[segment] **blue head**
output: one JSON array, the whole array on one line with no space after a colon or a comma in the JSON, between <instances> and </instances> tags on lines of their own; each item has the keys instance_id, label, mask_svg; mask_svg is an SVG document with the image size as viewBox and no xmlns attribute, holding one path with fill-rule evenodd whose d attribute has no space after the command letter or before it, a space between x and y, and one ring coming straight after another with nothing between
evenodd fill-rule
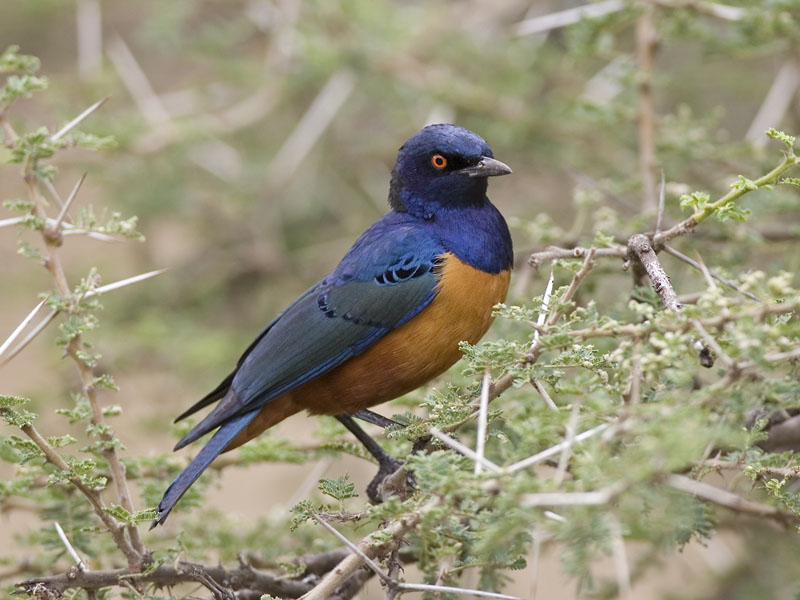
<instances>
[{"instance_id":1,"label":"blue head","mask_svg":"<svg viewBox=\"0 0 800 600\"><path fill-rule=\"evenodd\" d=\"M437 124L426 127L413 136L400 148L395 166L393 170L389 196L390 205L397 212L408 212L427 219L434 217L439 208L449 209L471 206L479 206L486 202L487 177L510 174L512 169L494 158L491 148L481 137L464 128L448 124Z\"/></svg>"}]
</instances>

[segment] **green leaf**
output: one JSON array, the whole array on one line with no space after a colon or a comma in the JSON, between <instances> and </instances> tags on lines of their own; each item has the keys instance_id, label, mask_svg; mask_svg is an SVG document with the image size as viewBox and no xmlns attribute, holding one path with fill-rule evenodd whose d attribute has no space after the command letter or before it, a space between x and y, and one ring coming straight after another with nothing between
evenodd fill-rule
<instances>
[{"instance_id":1,"label":"green leaf","mask_svg":"<svg viewBox=\"0 0 800 600\"><path fill-rule=\"evenodd\" d=\"M40 60L35 56L19 54L19 45L9 45L0 56L0 73L16 72L20 72L28 74L32 74L39 70L40 66Z\"/></svg>"},{"instance_id":2,"label":"green leaf","mask_svg":"<svg viewBox=\"0 0 800 600\"><path fill-rule=\"evenodd\" d=\"M682 194L679 201L681 210L689 208L693 209L696 211L700 211L704 209L710 201L710 196L707 192L696 191L689 194Z\"/></svg>"},{"instance_id":3,"label":"green leaf","mask_svg":"<svg viewBox=\"0 0 800 600\"><path fill-rule=\"evenodd\" d=\"M21 406L30 402L30 400L26 398L18 396L10 395L0 395L0 408L13 408L11 407Z\"/></svg>"},{"instance_id":4,"label":"green leaf","mask_svg":"<svg viewBox=\"0 0 800 600\"><path fill-rule=\"evenodd\" d=\"M782 131L777 130L773 128L769 128L765 133L767 137L783 142L787 147L791 151L795 142L795 137L787 134Z\"/></svg>"},{"instance_id":5,"label":"green leaf","mask_svg":"<svg viewBox=\"0 0 800 600\"><path fill-rule=\"evenodd\" d=\"M319 481L319 490L324 494L340 501L358 496L353 483L348 481L350 475L346 474L335 479L328 479L324 478Z\"/></svg>"}]
</instances>

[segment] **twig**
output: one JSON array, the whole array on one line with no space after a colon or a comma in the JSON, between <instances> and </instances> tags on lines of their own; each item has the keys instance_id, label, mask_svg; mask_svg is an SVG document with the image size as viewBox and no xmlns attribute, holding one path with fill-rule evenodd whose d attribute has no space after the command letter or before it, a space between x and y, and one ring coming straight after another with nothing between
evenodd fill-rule
<instances>
[{"instance_id":1,"label":"twig","mask_svg":"<svg viewBox=\"0 0 800 600\"><path fill-rule=\"evenodd\" d=\"M634 338L631 361L632 363L630 385L627 400L629 404L634 405L639 404L641 400L641 392L642 376L641 357L642 343L641 338Z\"/></svg>"},{"instance_id":2,"label":"twig","mask_svg":"<svg viewBox=\"0 0 800 600\"><path fill-rule=\"evenodd\" d=\"M630 239L628 245L632 253L644 267L652 283L654 289L661 299L665 307L669 310L676 312L680 310L681 306L676 294L666 273L660 263L649 238L643 234L635 234Z\"/></svg>"},{"instance_id":3,"label":"twig","mask_svg":"<svg viewBox=\"0 0 800 600\"><path fill-rule=\"evenodd\" d=\"M665 478L665 483L674 489L696 496L702 499L735 511L763 517L773 518L783 522L797 519L797 515L789 515L780 511L775 507L751 501L731 492L685 476L676 474L670 474Z\"/></svg>"},{"instance_id":4,"label":"twig","mask_svg":"<svg viewBox=\"0 0 800 600\"><path fill-rule=\"evenodd\" d=\"M439 499L432 499L427 503L411 513L393 521L386 528L364 537L358 545L364 554L372 558L386 553L391 546L411 529L419 523L423 515L438 506ZM304 596L301 600L326 600L360 568L364 563L360 555L354 553L349 555L324 577L322 581Z\"/></svg>"},{"instance_id":5,"label":"twig","mask_svg":"<svg viewBox=\"0 0 800 600\"><path fill-rule=\"evenodd\" d=\"M542 251L532 253L527 262L533 267L537 268L545 262L561 259L579 258L583 258L589 250L583 247L567 248L562 248L551 246ZM594 256L598 258L605 257L612 257L625 259L627 255L627 249L623 246L619 245L608 248L599 248L595 249Z\"/></svg>"},{"instance_id":6,"label":"twig","mask_svg":"<svg viewBox=\"0 0 800 600\"><path fill-rule=\"evenodd\" d=\"M657 233L661 231L663 220L665 208L665 174L663 168L661 171L661 180L659 193L658 210L655 228L655 232Z\"/></svg>"},{"instance_id":7,"label":"twig","mask_svg":"<svg viewBox=\"0 0 800 600\"><path fill-rule=\"evenodd\" d=\"M565 426L566 431L566 435L554 478L554 484L556 488L560 487L563 482L566 472L571 452L575 439L575 433L579 412L580 403L575 402L569 419Z\"/></svg>"},{"instance_id":8,"label":"twig","mask_svg":"<svg viewBox=\"0 0 800 600\"><path fill-rule=\"evenodd\" d=\"M522 507L529 508L545 506L578 506L599 505L608 503L616 494L612 488L606 488L601 490L586 492L548 492L525 494L520 497L518 505Z\"/></svg>"},{"instance_id":9,"label":"twig","mask_svg":"<svg viewBox=\"0 0 800 600\"><path fill-rule=\"evenodd\" d=\"M697 318L692 318L691 321L693 327L699 334L706 345L712 349L719 359L723 362L725 366L731 369L735 368L735 362L721 347L718 343Z\"/></svg>"},{"instance_id":10,"label":"twig","mask_svg":"<svg viewBox=\"0 0 800 600\"><path fill-rule=\"evenodd\" d=\"M656 5L672 8L690 8L701 14L705 14L725 21L729 21L733 22L741 20L746 14L745 9L741 7L733 6L702 0L652 0Z\"/></svg>"},{"instance_id":11,"label":"twig","mask_svg":"<svg viewBox=\"0 0 800 600\"><path fill-rule=\"evenodd\" d=\"M698 209L694 214L666 230L654 235L652 242L656 247L660 247L676 237L689 233L701 222L713 214L720 208L738 199L752 190L775 184L782 173L791 168L800 164L800 158L790 151L785 153L783 162L769 172L753 181L753 186L733 186L731 190L714 202L706 204L702 209Z\"/></svg>"},{"instance_id":12,"label":"twig","mask_svg":"<svg viewBox=\"0 0 800 600\"><path fill-rule=\"evenodd\" d=\"M73 559L77 564L78 568L82 571L89 571L87 566L78 554L68 539L60 524L56 521L54 522L54 526L62 542Z\"/></svg>"},{"instance_id":13,"label":"twig","mask_svg":"<svg viewBox=\"0 0 800 600\"><path fill-rule=\"evenodd\" d=\"M702 467L707 467L715 469L728 469L743 470L753 472L759 475L772 475L787 479L800 477L800 466L776 467L761 465L754 467L737 462L721 460L709 459L704 462Z\"/></svg>"},{"instance_id":14,"label":"twig","mask_svg":"<svg viewBox=\"0 0 800 600\"><path fill-rule=\"evenodd\" d=\"M582 267L573 277L568 288L558 302L564 304L571 302L578 288L585 277L595 265L594 257L597 251L596 247L591 247L586 253ZM560 313L552 313L548 321L548 325L554 325L560 317Z\"/></svg>"},{"instance_id":15,"label":"twig","mask_svg":"<svg viewBox=\"0 0 800 600\"><path fill-rule=\"evenodd\" d=\"M0 367L6 364L20 352L58 315L60 311L54 309L12 350L4 357L0 351ZM89 291L84 295L84 299L88 299L97 295L121 288L163 273L169 269L160 269L129 278L103 286Z\"/></svg>"},{"instance_id":16,"label":"twig","mask_svg":"<svg viewBox=\"0 0 800 600\"><path fill-rule=\"evenodd\" d=\"M530 35L544 32L574 24L585 18L596 18L622 10L627 6L623 0L605 0L600 2L585 5L525 20L517 24L514 29L514 34L518 36Z\"/></svg>"},{"instance_id":17,"label":"twig","mask_svg":"<svg viewBox=\"0 0 800 600\"><path fill-rule=\"evenodd\" d=\"M489 396L491 382L491 378L489 370L487 366L482 380L476 437L476 458L474 468L474 473L476 476L481 474L483 469L485 449L488 414Z\"/></svg>"},{"instance_id":18,"label":"twig","mask_svg":"<svg viewBox=\"0 0 800 600\"><path fill-rule=\"evenodd\" d=\"M97 395L94 368L84 361L85 349L81 336L77 335L71 339L67 345L66 350L73 360L80 374L84 394L88 398L91 411L91 420L94 425L105 425L105 420ZM44 265L54 279L56 290L63 302L71 298L71 290L66 277L59 252L61 242L60 229L51 230L44 228L41 233L44 244ZM135 512L123 465L113 443L114 435L109 428L98 436L106 443L102 453L112 471L113 483L120 503L130 514ZM35 172L36 160L25 161L24 172L24 180L27 185L33 214L44 221L47 220L46 205L39 191ZM121 534L114 539L125 555L131 567L138 566L145 553L145 548L135 523L130 523L125 526L134 553L128 553L122 542L127 542ZM95 510L109 518L100 505ZM117 521L111 519L115 527Z\"/></svg>"},{"instance_id":19,"label":"twig","mask_svg":"<svg viewBox=\"0 0 800 600\"><path fill-rule=\"evenodd\" d=\"M545 402L545 403L551 410L558 411L558 406L557 406L540 380L536 379L532 379L531 381L535 388L539 393Z\"/></svg>"},{"instance_id":20,"label":"twig","mask_svg":"<svg viewBox=\"0 0 800 600\"><path fill-rule=\"evenodd\" d=\"M630 568L628 562L622 530L620 523L615 514L613 512L608 515L608 521L610 537L610 543L616 576L618 592L618 597L625 599L632 598Z\"/></svg>"},{"instance_id":21,"label":"twig","mask_svg":"<svg viewBox=\"0 0 800 600\"><path fill-rule=\"evenodd\" d=\"M431 427L428 431L431 435L444 444L454 450L478 463L479 462L488 469L495 472L501 472L503 469L490 460L484 457L479 457L477 453L465 445L447 435L435 427Z\"/></svg>"},{"instance_id":22,"label":"twig","mask_svg":"<svg viewBox=\"0 0 800 600\"><path fill-rule=\"evenodd\" d=\"M473 589L460 588L456 587L430 584L404 583L398 583L397 588L401 590L412 591L426 591L448 593L463 595L470 595L478 597L493 598L501 600L522 600L518 597L499 593Z\"/></svg>"},{"instance_id":23,"label":"twig","mask_svg":"<svg viewBox=\"0 0 800 600\"><path fill-rule=\"evenodd\" d=\"M735 283L721 276L709 269L707 269L710 276L721 283L754 300L760 302L760 298L748 291L742 289ZM663 245L664 251L673 256L695 268L703 272L702 264L685 255L676 249L668 245Z\"/></svg>"},{"instance_id":24,"label":"twig","mask_svg":"<svg viewBox=\"0 0 800 600\"><path fill-rule=\"evenodd\" d=\"M636 41L636 58L639 79L638 90L638 120L639 166L643 189L643 197L642 208L644 213L652 214L656 212L657 206L656 177L656 151L655 132L656 116L653 95L653 64L658 42L658 38L653 23L655 8L650 2L643 3L642 11L637 20L635 33Z\"/></svg>"},{"instance_id":25,"label":"twig","mask_svg":"<svg viewBox=\"0 0 800 600\"><path fill-rule=\"evenodd\" d=\"M502 469L506 473L512 473L531 466L537 463L548 459L556 455L568 446L567 441L562 441L554 446L519 461ZM605 423L580 433L575 436L572 443L576 443L581 442L607 429L610 425Z\"/></svg>"},{"instance_id":26,"label":"twig","mask_svg":"<svg viewBox=\"0 0 800 600\"><path fill-rule=\"evenodd\" d=\"M116 520L107 513L101 498L97 492L83 483L78 477L71 477L70 481L87 499L92 506L95 513L107 528L117 546L130 563L138 568L140 556L125 536ZM33 425L21 425L20 430L31 439L42 452L45 458L59 470L69 473L71 469L65 461L38 431ZM0 409L0 416L4 413L6 409Z\"/></svg>"},{"instance_id":27,"label":"twig","mask_svg":"<svg viewBox=\"0 0 800 600\"><path fill-rule=\"evenodd\" d=\"M152 584L162 587L197 581L197 574L202 573L220 586L225 585L234 590L257 590L262 594L271 594L275 596L297 598L312 588L311 584L302 578L288 579L283 576L245 566L235 569L227 569L220 565L206 565L181 561L173 564L159 566L151 571L141 572L130 568L92 571L70 571L58 575L32 578L16 585L23 591L32 595L35 589L51 591L55 594L61 594L68 589L81 588L87 590L93 590L132 583ZM339 556L340 549L333 551L333 556Z\"/></svg>"},{"instance_id":28,"label":"twig","mask_svg":"<svg viewBox=\"0 0 800 600\"><path fill-rule=\"evenodd\" d=\"M315 513L311 513L316 522L322 525L340 541L346 545L350 550L357 554L374 573L383 581L389 583L394 583L390 577L368 556L355 544L348 539L325 520Z\"/></svg>"}]
</instances>

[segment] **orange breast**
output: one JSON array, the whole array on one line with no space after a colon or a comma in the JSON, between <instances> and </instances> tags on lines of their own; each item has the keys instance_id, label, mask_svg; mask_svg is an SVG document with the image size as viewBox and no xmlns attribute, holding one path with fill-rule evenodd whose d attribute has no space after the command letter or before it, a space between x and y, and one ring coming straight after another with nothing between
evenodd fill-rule
<instances>
[{"instance_id":1,"label":"orange breast","mask_svg":"<svg viewBox=\"0 0 800 600\"><path fill-rule=\"evenodd\" d=\"M418 387L445 371L460 358L459 341L475 343L487 332L492 320L492 306L505 300L510 280L510 271L489 274L473 268L449 253L444 255L436 295L433 301L415 317L380 340L360 355L352 358L330 371L270 402L254 420L232 443L228 449L238 446L290 415L305 409L314 414L348 414L398 397Z\"/></svg>"}]
</instances>

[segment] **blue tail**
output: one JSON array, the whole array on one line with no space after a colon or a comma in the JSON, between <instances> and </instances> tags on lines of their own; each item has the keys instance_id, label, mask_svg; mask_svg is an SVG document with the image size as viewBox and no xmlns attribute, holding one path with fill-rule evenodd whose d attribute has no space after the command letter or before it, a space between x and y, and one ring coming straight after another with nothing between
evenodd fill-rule
<instances>
[{"instance_id":1,"label":"blue tail","mask_svg":"<svg viewBox=\"0 0 800 600\"><path fill-rule=\"evenodd\" d=\"M189 464L167 488L157 508L157 515L151 525L151 529L159 524L163 524L173 507L188 489L208 466L228 445L242 429L260 412L256 410L235 418L221 426L213 436Z\"/></svg>"}]
</instances>

